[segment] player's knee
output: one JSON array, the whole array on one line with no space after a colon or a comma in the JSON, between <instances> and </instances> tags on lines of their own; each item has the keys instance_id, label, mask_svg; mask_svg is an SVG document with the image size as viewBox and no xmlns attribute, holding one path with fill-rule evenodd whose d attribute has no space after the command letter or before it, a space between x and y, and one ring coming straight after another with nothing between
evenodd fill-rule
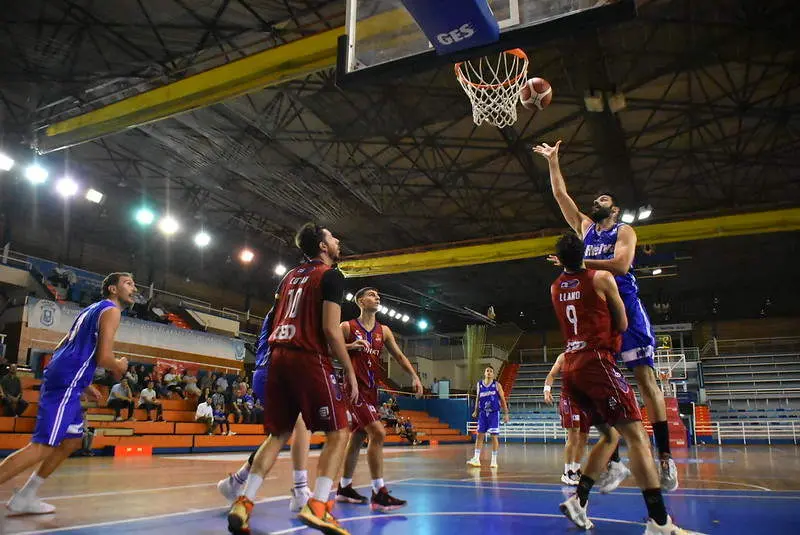
<instances>
[{"instance_id":1,"label":"player's knee","mask_svg":"<svg viewBox=\"0 0 800 535\"><path fill-rule=\"evenodd\" d=\"M386 433L384 427L380 422L375 422L379 425L371 425L367 427L367 434L371 442L379 443L383 443L385 438Z\"/></svg>"}]
</instances>

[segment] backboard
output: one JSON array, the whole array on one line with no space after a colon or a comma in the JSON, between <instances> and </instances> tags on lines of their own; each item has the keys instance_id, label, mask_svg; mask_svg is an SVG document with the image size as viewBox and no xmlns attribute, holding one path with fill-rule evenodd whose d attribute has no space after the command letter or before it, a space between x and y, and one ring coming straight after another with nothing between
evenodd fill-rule
<instances>
[{"instance_id":1,"label":"backboard","mask_svg":"<svg viewBox=\"0 0 800 535\"><path fill-rule=\"evenodd\" d=\"M488 0L489 6L500 27L500 40L492 44L447 55L438 55L401 0L346 0L347 19L345 35L341 36L338 44L337 83L341 85L376 82L430 69L473 57L515 48L526 49L556 38L634 18L636 11L635 0ZM461 22L455 16L452 24L457 28Z\"/></svg>"}]
</instances>

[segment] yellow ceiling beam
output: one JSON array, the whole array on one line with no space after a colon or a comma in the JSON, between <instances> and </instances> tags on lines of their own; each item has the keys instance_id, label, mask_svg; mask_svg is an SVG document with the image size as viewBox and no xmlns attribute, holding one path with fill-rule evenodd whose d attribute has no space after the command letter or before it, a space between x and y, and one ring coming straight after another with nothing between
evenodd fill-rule
<instances>
[{"instance_id":1,"label":"yellow ceiling beam","mask_svg":"<svg viewBox=\"0 0 800 535\"><path fill-rule=\"evenodd\" d=\"M338 37L344 34L344 26L333 29L266 50L122 100L49 126L41 142L43 151L55 150L202 107L304 76L336 65ZM406 10L392 10L358 22L357 31L360 41L392 32L415 23Z\"/></svg>"},{"instance_id":2,"label":"yellow ceiling beam","mask_svg":"<svg viewBox=\"0 0 800 535\"><path fill-rule=\"evenodd\" d=\"M553 253L557 236L523 239L493 243L455 247L361 259L344 260L338 265L348 277L364 277L510 261L542 256ZM654 244L707 239L753 234L800 230L800 208L789 209L640 226L636 228L639 244Z\"/></svg>"}]
</instances>

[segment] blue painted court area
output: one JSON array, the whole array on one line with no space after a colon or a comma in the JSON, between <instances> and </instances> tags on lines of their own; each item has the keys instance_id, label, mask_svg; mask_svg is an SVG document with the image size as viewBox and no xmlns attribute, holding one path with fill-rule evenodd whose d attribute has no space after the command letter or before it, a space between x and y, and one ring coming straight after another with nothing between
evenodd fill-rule
<instances>
[{"instance_id":1,"label":"blue painted court area","mask_svg":"<svg viewBox=\"0 0 800 535\"><path fill-rule=\"evenodd\" d=\"M558 504L571 493L570 489L556 485L487 480L474 481L441 479L409 479L391 483L391 488L397 496L409 500L409 506L389 514L372 513L367 506L337 504L336 514L353 535L405 535L530 533L549 534L576 533L577 529L558 512ZM790 533L796 528L796 510L800 505L800 492L683 489L669 495L667 501L670 512L682 527L704 533L722 533L729 535L752 533L755 525L760 533ZM163 516L150 519L109 523L57 530L66 534L131 534L135 533L168 534L181 533L206 534L226 532L226 507ZM609 495L593 494L590 500L590 516L596 525L594 533L643 534L646 513L640 491L632 488L621 488ZM271 498L256 505L251 525L254 534L319 533L300 525L288 511L288 498Z\"/></svg>"}]
</instances>

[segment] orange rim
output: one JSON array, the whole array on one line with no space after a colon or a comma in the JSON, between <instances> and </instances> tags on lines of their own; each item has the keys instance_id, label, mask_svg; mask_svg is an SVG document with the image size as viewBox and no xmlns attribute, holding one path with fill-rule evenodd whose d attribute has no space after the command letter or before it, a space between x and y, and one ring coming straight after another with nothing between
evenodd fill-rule
<instances>
[{"instance_id":1,"label":"orange rim","mask_svg":"<svg viewBox=\"0 0 800 535\"><path fill-rule=\"evenodd\" d=\"M514 77L509 79L504 82L497 84L482 84L473 82L469 80L462 74L461 67L464 61L455 63L454 70L457 78L470 86L480 89L495 89L503 87L506 87L515 83L522 77L526 75L526 70L524 70ZM522 49L517 48L514 49L503 51L502 54L509 54L517 57L525 61L529 60L526 54Z\"/></svg>"}]
</instances>

